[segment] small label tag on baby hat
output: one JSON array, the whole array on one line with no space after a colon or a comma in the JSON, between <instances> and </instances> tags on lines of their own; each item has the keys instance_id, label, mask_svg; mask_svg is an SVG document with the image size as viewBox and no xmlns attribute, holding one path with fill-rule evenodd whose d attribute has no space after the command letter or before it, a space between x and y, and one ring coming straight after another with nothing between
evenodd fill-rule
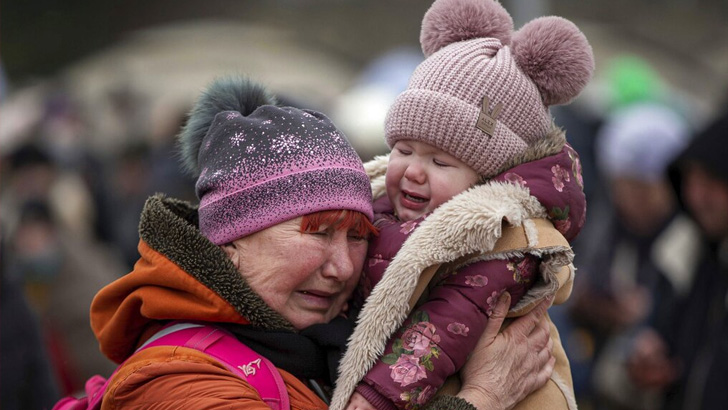
<instances>
[{"instance_id":1,"label":"small label tag on baby hat","mask_svg":"<svg viewBox=\"0 0 728 410\"><path fill-rule=\"evenodd\" d=\"M495 106L491 112L490 107L490 102L488 97L484 95L483 99L481 111L477 122L476 127L488 135L492 137L495 129L496 123L497 118L502 110L503 104L499 102Z\"/></svg>"}]
</instances>

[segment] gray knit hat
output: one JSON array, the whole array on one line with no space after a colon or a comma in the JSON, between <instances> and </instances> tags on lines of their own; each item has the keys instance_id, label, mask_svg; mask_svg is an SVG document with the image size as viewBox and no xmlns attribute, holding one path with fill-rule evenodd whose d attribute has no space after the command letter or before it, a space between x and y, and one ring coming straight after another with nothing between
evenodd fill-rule
<instances>
[{"instance_id":1,"label":"gray knit hat","mask_svg":"<svg viewBox=\"0 0 728 410\"><path fill-rule=\"evenodd\" d=\"M224 244L285 221L314 212L341 209L361 212L372 220L371 189L360 158L344 136L327 117L318 112L290 107L275 107L275 100L260 86L240 78L227 78L215 81L198 100L187 124L180 135L181 146L187 168L197 176L196 193L200 200L199 221L201 233L217 245Z\"/></svg>"},{"instance_id":2,"label":"gray knit hat","mask_svg":"<svg viewBox=\"0 0 728 410\"><path fill-rule=\"evenodd\" d=\"M560 17L544 17L531 21L514 34L512 19L504 8L495 0L437 0L425 15L420 39L426 59L413 73L407 90L398 97L388 113L385 125L385 137L391 148L398 140L418 140L440 148L464 162L484 176L494 176L510 160L547 135L553 122L547 106L567 103L578 95L590 80L594 67L592 51L585 37L573 23Z\"/></svg>"}]
</instances>

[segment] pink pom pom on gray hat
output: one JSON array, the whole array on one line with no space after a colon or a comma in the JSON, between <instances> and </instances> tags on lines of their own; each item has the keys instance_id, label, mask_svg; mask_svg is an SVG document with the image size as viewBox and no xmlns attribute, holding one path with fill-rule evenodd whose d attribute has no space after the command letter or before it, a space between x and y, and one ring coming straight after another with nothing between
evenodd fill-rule
<instances>
[{"instance_id":1,"label":"pink pom pom on gray hat","mask_svg":"<svg viewBox=\"0 0 728 410\"><path fill-rule=\"evenodd\" d=\"M469 165L481 175L488 177L496 174L506 162L522 153L531 145L547 136L554 124L547 106L567 103L577 96L590 80L594 69L592 50L585 37L573 23L560 17L541 17L530 22L514 33L513 22L507 11L495 0L436 0L424 17L420 39L426 60L417 67L406 90L398 96L388 113L385 123L385 137L390 147L400 140L418 140L440 148Z\"/></svg>"}]
</instances>

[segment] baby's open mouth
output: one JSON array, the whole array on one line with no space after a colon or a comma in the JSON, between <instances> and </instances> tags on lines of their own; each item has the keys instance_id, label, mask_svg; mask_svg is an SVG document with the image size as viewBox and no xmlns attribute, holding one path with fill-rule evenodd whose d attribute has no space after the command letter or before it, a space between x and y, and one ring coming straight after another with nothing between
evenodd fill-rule
<instances>
[{"instance_id":1,"label":"baby's open mouth","mask_svg":"<svg viewBox=\"0 0 728 410\"><path fill-rule=\"evenodd\" d=\"M404 197L409 200L414 202L423 203L427 201L428 199L403 192Z\"/></svg>"}]
</instances>

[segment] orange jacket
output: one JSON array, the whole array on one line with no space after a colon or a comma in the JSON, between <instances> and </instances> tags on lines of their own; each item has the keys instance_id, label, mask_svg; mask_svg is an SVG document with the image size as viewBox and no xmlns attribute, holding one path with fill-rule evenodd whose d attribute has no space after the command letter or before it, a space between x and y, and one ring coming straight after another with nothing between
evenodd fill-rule
<instances>
[{"instance_id":1,"label":"orange jacket","mask_svg":"<svg viewBox=\"0 0 728 410\"><path fill-rule=\"evenodd\" d=\"M195 350L181 347L155 347L143 351L131 357L114 377L103 399L102 409L154 408L159 409L269 409L261 399L256 390L243 380L206 355ZM311 410L323 410L328 407L319 398L298 379L287 372L280 370L287 388L292 409Z\"/></svg>"},{"instance_id":2,"label":"orange jacket","mask_svg":"<svg viewBox=\"0 0 728 410\"><path fill-rule=\"evenodd\" d=\"M91 308L91 323L103 353L116 362L127 360L110 382L102 403L102 409L154 408L159 409L267 409L254 388L210 357L195 350L181 347L153 347L133 355L134 350L161 327L165 320L175 319L227 323L252 324L271 329L291 328L290 324L266 306L258 296L250 290L222 251L199 234L194 224L195 209L175 200L156 196L149 199L144 210L140 227L139 259L132 272L105 287L96 295ZM324 402L293 375L279 368L287 387L292 408L310 410L327 408Z\"/></svg>"}]
</instances>

